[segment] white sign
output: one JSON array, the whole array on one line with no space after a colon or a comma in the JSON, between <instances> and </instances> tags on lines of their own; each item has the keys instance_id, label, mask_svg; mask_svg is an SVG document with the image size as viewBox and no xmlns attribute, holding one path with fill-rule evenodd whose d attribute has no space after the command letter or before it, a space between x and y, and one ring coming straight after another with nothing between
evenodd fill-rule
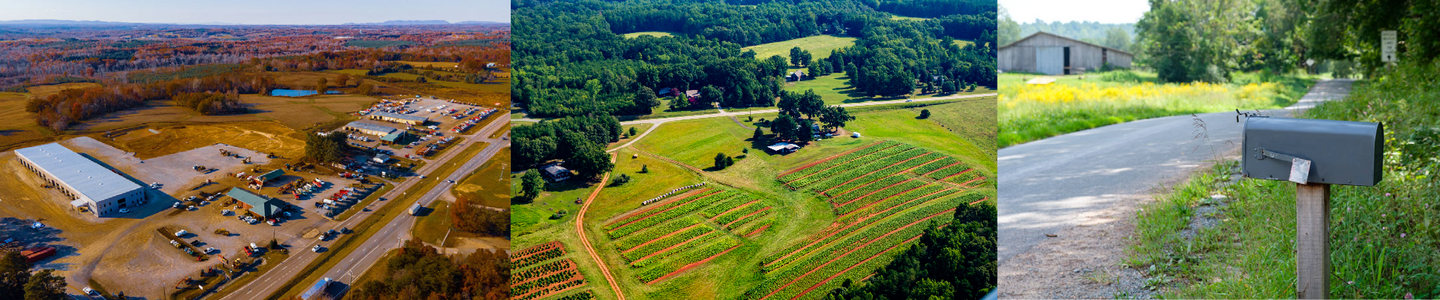
<instances>
[{"instance_id":1,"label":"white sign","mask_svg":"<svg viewBox=\"0 0 1440 300\"><path fill-rule=\"evenodd\" d=\"M1311 165L1311 161L1299 158L1292 158L1292 167L1290 173L1289 181L1301 184L1306 184L1308 181L1308 173Z\"/></svg>"},{"instance_id":2,"label":"white sign","mask_svg":"<svg viewBox=\"0 0 1440 300\"><path fill-rule=\"evenodd\" d=\"M1390 30L1381 31L1381 62L1396 62L1396 48L1397 36L1396 31Z\"/></svg>"}]
</instances>

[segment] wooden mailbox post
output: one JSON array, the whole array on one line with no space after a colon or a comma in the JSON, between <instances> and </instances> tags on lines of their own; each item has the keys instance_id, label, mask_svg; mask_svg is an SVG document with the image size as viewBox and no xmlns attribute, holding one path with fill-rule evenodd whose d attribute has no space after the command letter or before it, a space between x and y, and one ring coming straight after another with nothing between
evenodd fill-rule
<instances>
[{"instance_id":1,"label":"wooden mailbox post","mask_svg":"<svg viewBox=\"0 0 1440 300\"><path fill-rule=\"evenodd\" d=\"M1297 238L1297 297L1303 299L1323 299L1328 297L1330 266L1328 235L1330 220L1330 184L1371 186L1382 180L1382 156L1384 144L1383 124L1376 123L1284 118L1251 117L1246 119L1242 135L1242 173L1249 178L1292 181L1297 183Z\"/></svg>"}]
</instances>

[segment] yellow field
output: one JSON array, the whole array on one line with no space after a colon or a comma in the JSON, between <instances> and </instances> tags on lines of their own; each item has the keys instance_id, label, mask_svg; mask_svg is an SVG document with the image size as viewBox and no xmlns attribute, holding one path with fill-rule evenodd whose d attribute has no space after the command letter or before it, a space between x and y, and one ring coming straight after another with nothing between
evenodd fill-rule
<instances>
[{"instance_id":1,"label":"yellow field","mask_svg":"<svg viewBox=\"0 0 1440 300\"><path fill-rule=\"evenodd\" d=\"M764 59L775 55L779 55L788 59L789 52L792 48L797 47L811 52L813 59L817 60L827 58L832 50L853 46L857 38L847 37L837 37L829 35L819 35L808 37L747 47L742 50L755 50L757 59Z\"/></svg>"},{"instance_id":2,"label":"yellow field","mask_svg":"<svg viewBox=\"0 0 1440 300\"><path fill-rule=\"evenodd\" d=\"M623 37L628 39L631 38L636 38L640 36L666 37L672 36L672 33L666 32L650 31L645 32L639 32L629 33L623 34Z\"/></svg>"},{"instance_id":3,"label":"yellow field","mask_svg":"<svg viewBox=\"0 0 1440 300\"><path fill-rule=\"evenodd\" d=\"M63 90L96 87L102 86L97 83L63 83L65 84L45 85L27 87L28 92L38 97L44 97L58 93Z\"/></svg>"}]
</instances>

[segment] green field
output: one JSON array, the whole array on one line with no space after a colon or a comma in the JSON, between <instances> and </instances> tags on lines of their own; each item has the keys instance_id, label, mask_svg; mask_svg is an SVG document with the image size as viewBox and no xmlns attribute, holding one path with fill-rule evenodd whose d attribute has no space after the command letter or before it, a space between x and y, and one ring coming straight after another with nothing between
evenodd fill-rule
<instances>
[{"instance_id":1,"label":"green field","mask_svg":"<svg viewBox=\"0 0 1440 300\"><path fill-rule=\"evenodd\" d=\"M988 98L969 101L939 101L923 107L907 104L858 109L853 114L858 118L845 129L863 132L865 138L840 137L813 142L798 152L787 155L770 155L758 148L769 143L749 141L759 120L774 118L774 114L754 114L754 119L708 118L664 123L629 149L619 149L615 174L630 174L634 181L617 187L605 187L587 211L585 229L597 251L629 299L753 299L775 290L774 299L788 299L813 285L819 287L800 298L817 299L847 279L857 281L904 247L895 247L920 234L926 223L910 224L920 220L945 221L950 217L944 210L994 196L994 148L972 144L961 137L995 131L993 122L983 128L951 128L983 125L981 121L966 119L989 108L993 115L995 100ZM573 220L576 198L586 197L596 186L571 183L551 186L535 203L516 205L514 243L518 249L553 241L579 246ZM581 255L576 261L592 292L600 299L615 298L593 261ZM856 152L796 173L836 170L815 176L805 185L788 186L788 177L779 174L852 151ZM701 188L682 191L647 206L640 203L674 189L701 182L709 183ZM734 165L720 171L711 169L716 152L736 157ZM671 274L679 265L711 258L692 270ZM938 109L973 109L979 112L935 114ZM882 155L864 149L904 145ZM919 109L932 109L932 119L916 119ZM878 257L852 270L840 272L871 256ZM547 219L559 209L570 213L556 220ZM649 174L638 174L640 166L648 166ZM783 289L778 287L798 278L797 283ZM823 265L815 274L800 275ZM884 234L903 227L897 234ZM828 281L829 274L842 274Z\"/></svg>"},{"instance_id":2,"label":"green field","mask_svg":"<svg viewBox=\"0 0 1440 300\"><path fill-rule=\"evenodd\" d=\"M1282 108L1298 101L1313 83L1313 78L1297 76L1276 76L1260 74L1238 74L1232 83L1219 84L1199 83L1159 83L1154 73L1134 71L1115 71L1063 76L1046 76L1056 78L1055 83L1038 85L1025 84L1039 75L1006 73L1000 75L999 121L1000 125L999 148L1071 132L1113 124L1148 118L1223 111Z\"/></svg>"},{"instance_id":3,"label":"green field","mask_svg":"<svg viewBox=\"0 0 1440 300\"><path fill-rule=\"evenodd\" d=\"M789 59L789 52L792 48L797 47L811 52L813 59L819 60L820 59L828 58L832 50L849 47L855 43L856 38L848 37L839 37L828 35L813 36L752 46L743 48L745 50L752 50L756 52L756 59L763 59L778 55Z\"/></svg>"},{"instance_id":4,"label":"green field","mask_svg":"<svg viewBox=\"0 0 1440 300\"><path fill-rule=\"evenodd\" d=\"M899 98L874 97L865 95L856 91L849 85L847 76L843 73L836 73L807 80L786 82L782 89L789 92L802 93L808 90L813 90L827 105L831 105L879 100L895 100ZM974 91L959 92L953 95L960 95L994 93L994 90L978 85ZM920 95L914 94L910 95L908 99L922 99L949 95L938 95L933 93ZM791 72L799 68L791 68Z\"/></svg>"},{"instance_id":5,"label":"green field","mask_svg":"<svg viewBox=\"0 0 1440 300\"><path fill-rule=\"evenodd\" d=\"M623 34L623 37L628 39L631 38L635 38L641 36L650 36L659 38L662 37L669 37L673 35L673 34L669 32L648 31L646 32L636 32Z\"/></svg>"}]
</instances>

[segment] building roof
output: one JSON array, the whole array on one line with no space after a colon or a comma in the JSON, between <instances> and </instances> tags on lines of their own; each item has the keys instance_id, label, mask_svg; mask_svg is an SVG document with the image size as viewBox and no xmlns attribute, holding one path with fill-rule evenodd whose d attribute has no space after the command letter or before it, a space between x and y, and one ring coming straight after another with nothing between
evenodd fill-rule
<instances>
[{"instance_id":1,"label":"building roof","mask_svg":"<svg viewBox=\"0 0 1440 300\"><path fill-rule=\"evenodd\" d=\"M425 117L402 114L387 112L375 112L370 114L373 116L378 116L392 118L396 119L405 120L424 122L429 119Z\"/></svg>"},{"instance_id":2,"label":"building roof","mask_svg":"<svg viewBox=\"0 0 1440 300\"><path fill-rule=\"evenodd\" d=\"M563 175L567 176L570 175L570 170L561 166L557 164L552 164L544 167L542 170L552 176L559 176Z\"/></svg>"},{"instance_id":3,"label":"building roof","mask_svg":"<svg viewBox=\"0 0 1440 300\"><path fill-rule=\"evenodd\" d=\"M777 143L767 147L768 148L773 151L778 151L786 149L798 149L799 147L800 146L793 144L789 143L785 143L781 142L783 143Z\"/></svg>"},{"instance_id":4,"label":"building roof","mask_svg":"<svg viewBox=\"0 0 1440 300\"><path fill-rule=\"evenodd\" d=\"M403 131L401 132L397 132L388 134L382 137L381 138L382 141L391 142L396 142L402 136L404 132Z\"/></svg>"},{"instance_id":5,"label":"building roof","mask_svg":"<svg viewBox=\"0 0 1440 300\"><path fill-rule=\"evenodd\" d=\"M390 134L395 132L400 131L400 129L383 125L359 121L353 121L345 126L359 129L383 132L386 134Z\"/></svg>"},{"instance_id":6,"label":"building roof","mask_svg":"<svg viewBox=\"0 0 1440 300\"><path fill-rule=\"evenodd\" d=\"M16 154L29 160L37 167L43 169L62 182L84 196L95 201L107 199L139 189L140 185L93 161L57 143L52 143L38 146L16 150Z\"/></svg>"},{"instance_id":7,"label":"building roof","mask_svg":"<svg viewBox=\"0 0 1440 300\"><path fill-rule=\"evenodd\" d=\"M256 180L264 181L268 182L269 181L284 175L284 171L280 169L276 169L269 172L267 172L261 175L257 176Z\"/></svg>"},{"instance_id":8,"label":"building roof","mask_svg":"<svg viewBox=\"0 0 1440 300\"><path fill-rule=\"evenodd\" d=\"M1095 44L1063 36L1042 31L1038 31L1031 35L1000 47L998 49L1002 50L1013 46L1029 39L1042 35L1054 37L1078 43L1106 49L1110 51L1133 56L1132 53L1114 48Z\"/></svg>"},{"instance_id":9,"label":"building roof","mask_svg":"<svg viewBox=\"0 0 1440 300\"><path fill-rule=\"evenodd\" d=\"M284 210L285 205L282 201L256 195L246 190L236 187L232 187L225 195L251 206L250 211L267 218L272 216Z\"/></svg>"}]
</instances>

